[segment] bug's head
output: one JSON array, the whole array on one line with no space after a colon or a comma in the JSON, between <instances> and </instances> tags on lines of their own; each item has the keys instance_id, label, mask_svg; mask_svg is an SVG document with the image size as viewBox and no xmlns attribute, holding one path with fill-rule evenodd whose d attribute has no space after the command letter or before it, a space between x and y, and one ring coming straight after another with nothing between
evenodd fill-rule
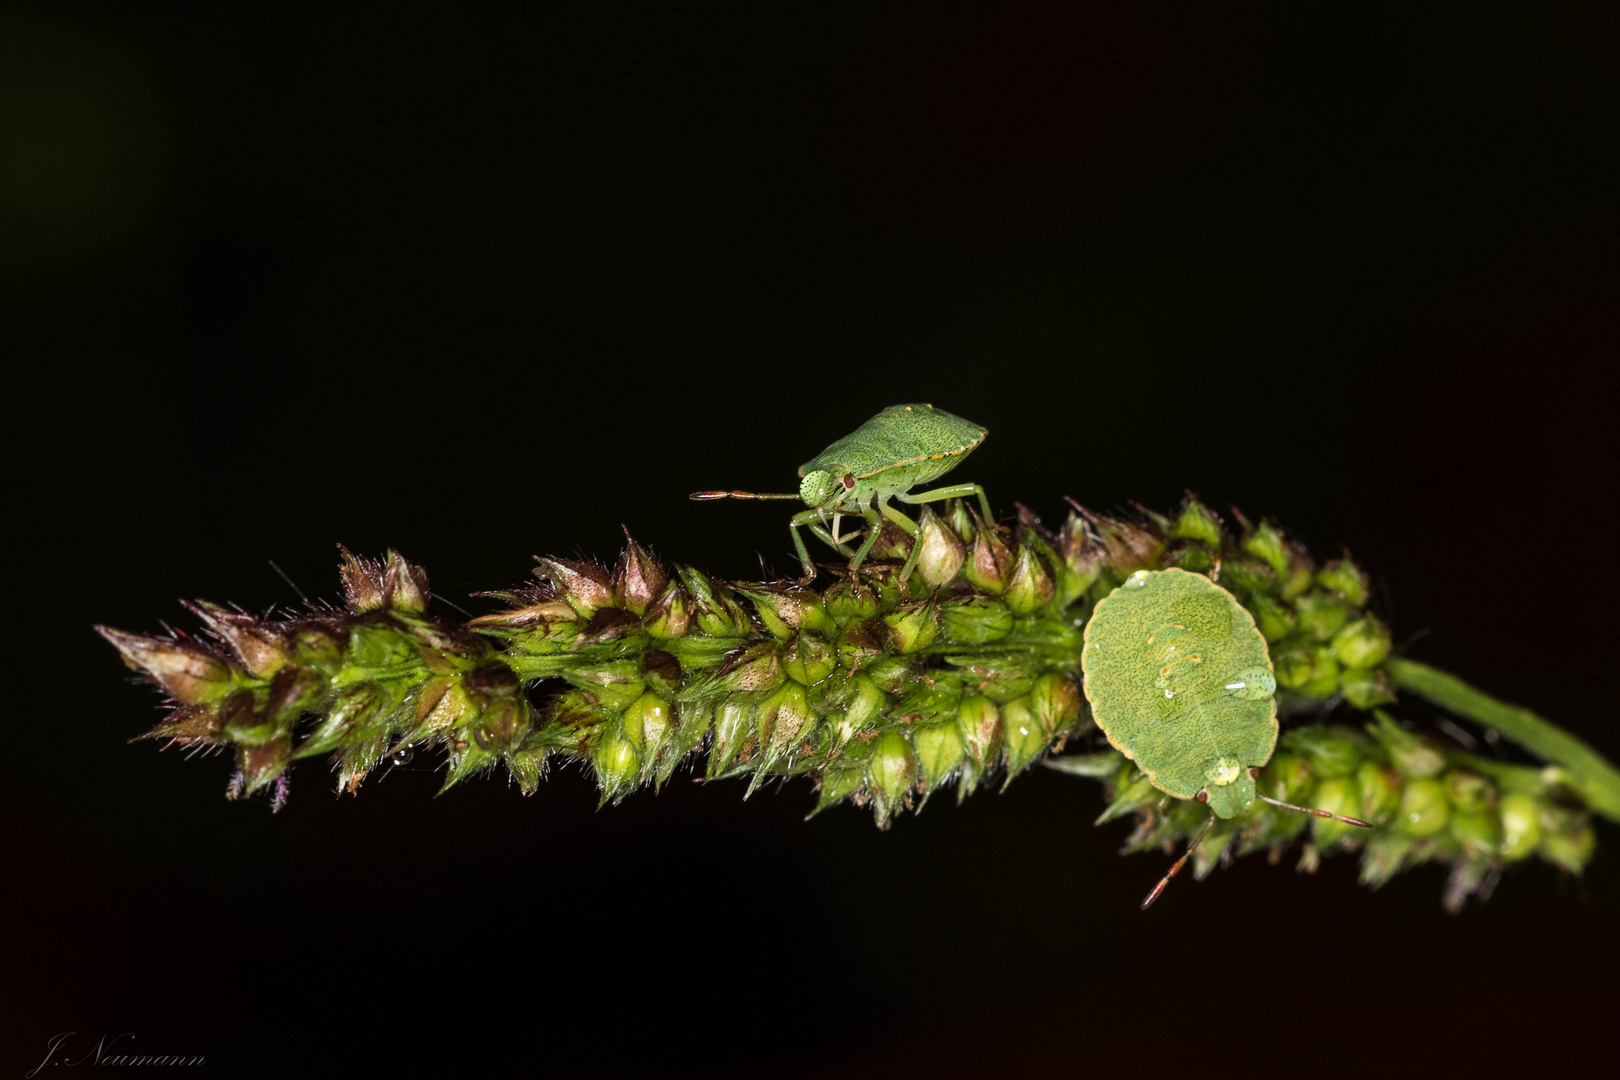
<instances>
[{"instance_id":1,"label":"bug's head","mask_svg":"<svg viewBox=\"0 0 1620 1080\"><path fill-rule=\"evenodd\" d=\"M1220 818L1230 818L1248 810L1254 802L1256 789L1255 780L1249 769L1230 759L1222 758L1208 771L1204 790L1207 794L1207 805Z\"/></svg>"},{"instance_id":2,"label":"bug's head","mask_svg":"<svg viewBox=\"0 0 1620 1080\"><path fill-rule=\"evenodd\" d=\"M844 489L842 483L828 471L816 470L806 474L802 480L800 488L800 497L807 506L814 507L823 506Z\"/></svg>"}]
</instances>

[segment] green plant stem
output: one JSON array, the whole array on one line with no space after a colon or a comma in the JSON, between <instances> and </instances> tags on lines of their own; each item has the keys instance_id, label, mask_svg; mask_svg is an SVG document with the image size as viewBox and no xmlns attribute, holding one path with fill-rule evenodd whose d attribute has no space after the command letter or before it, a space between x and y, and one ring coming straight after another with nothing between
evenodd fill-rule
<instances>
[{"instance_id":1,"label":"green plant stem","mask_svg":"<svg viewBox=\"0 0 1620 1080\"><path fill-rule=\"evenodd\" d=\"M1445 672L1411 660L1391 658L1386 667L1399 688L1410 691L1447 710L1494 729L1532 753L1568 772L1570 783L1594 809L1612 821L1620 822L1620 772L1591 746L1528 710L1499 701Z\"/></svg>"}]
</instances>

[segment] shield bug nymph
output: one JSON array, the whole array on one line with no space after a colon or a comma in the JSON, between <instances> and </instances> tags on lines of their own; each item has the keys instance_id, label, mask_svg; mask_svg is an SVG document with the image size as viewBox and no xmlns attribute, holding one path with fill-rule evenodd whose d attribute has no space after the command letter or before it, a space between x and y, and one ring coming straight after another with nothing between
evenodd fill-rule
<instances>
[{"instance_id":1,"label":"shield bug nymph","mask_svg":"<svg viewBox=\"0 0 1620 1080\"><path fill-rule=\"evenodd\" d=\"M739 491L702 491L689 496L694 500L741 499L801 499L808 508L790 518L791 535L803 572L802 583L809 584L817 574L798 529L807 525L815 536L850 558L849 570L856 573L880 534L886 517L914 538L918 525L888 502L893 499L913 506L955 497L977 496L986 521L993 519L985 493L978 484L964 483L913 493L911 488L937 480L956 466L984 440L988 429L925 403L890 406L800 467L800 491L793 494L762 494ZM858 549L851 550L840 530L843 515L859 515L867 522L866 537ZM914 569L920 548L914 543L900 578L905 581Z\"/></svg>"},{"instance_id":2,"label":"shield bug nymph","mask_svg":"<svg viewBox=\"0 0 1620 1080\"><path fill-rule=\"evenodd\" d=\"M1257 800L1367 828L1370 823L1284 802L1257 793L1255 781L1274 750L1278 732L1275 676L1266 643L1251 615L1232 594L1201 575L1178 569L1139 571L1098 604L1086 626L1082 658L1083 686L1096 723L1114 747L1134 761L1156 788L1178 799L1194 799L1210 806L1211 816L1190 846L1145 900L1143 907L1151 905L1208 834L1215 821L1244 814Z\"/></svg>"}]
</instances>

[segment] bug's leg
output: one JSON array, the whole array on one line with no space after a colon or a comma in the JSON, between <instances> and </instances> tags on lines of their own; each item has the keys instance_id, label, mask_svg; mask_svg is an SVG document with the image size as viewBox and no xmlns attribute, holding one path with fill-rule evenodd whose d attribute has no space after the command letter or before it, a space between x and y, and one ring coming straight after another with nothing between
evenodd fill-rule
<instances>
[{"instance_id":1,"label":"bug's leg","mask_svg":"<svg viewBox=\"0 0 1620 1080\"><path fill-rule=\"evenodd\" d=\"M801 526L808 526L812 534L847 558L851 553L851 549L842 541L836 538L828 531L823 511L820 507L796 513L789 522L796 530Z\"/></svg>"},{"instance_id":2,"label":"bug's leg","mask_svg":"<svg viewBox=\"0 0 1620 1080\"><path fill-rule=\"evenodd\" d=\"M811 532L841 551L848 550L833 542L831 537L819 523L819 510L805 510L794 515L790 520L790 528L796 553L800 561L804 575L799 583L806 587L814 581L817 571L808 554L799 530L801 526L810 525Z\"/></svg>"},{"instance_id":3,"label":"bug's leg","mask_svg":"<svg viewBox=\"0 0 1620 1080\"><path fill-rule=\"evenodd\" d=\"M971 483L962 483L934 489L919 493L900 493L895 496L901 501L913 505L937 501L943 499L976 495L979 501L985 522L990 522L994 520L984 489L979 485Z\"/></svg>"},{"instance_id":4,"label":"bug's leg","mask_svg":"<svg viewBox=\"0 0 1620 1080\"><path fill-rule=\"evenodd\" d=\"M920 538L914 538L900 577L900 586L903 594L909 599L909 593L908 582L915 570L920 554Z\"/></svg>"},{"instance_id":5,"label":"bug's leg","mask_svg":"<svg viewBox=\"0 0 1620 1080\"><path fill-rule=\"evenodd\" d=\"M871 505L866 505L861 507L862 516L868 521L867 537L852 558L849 568L851 574L855 575L874 545L883 528L883 519Z\"/></svg>"},{"instance_id":6,"label":"bug's leg","mask_svg":"<svg viewBox=\"0 0 1620 1080\"><path fill-rule=\"evenodd\" d=\"M853 553L852 548L847 544L837 539L824 528L819 525L812 524L809 529L816 537L835 549L841 554L849 558Z\"/></svg>"},{"instance_id":7,"label":"bug's leg","mask_svg":"<svg viewBox=\"0 0 1620 1080\"><path fill-rule=\"evenodd\" d=\"M831 533L827 529L828 524L824 506L799 514L799 518L806 520L813 535L847 558L854 554L838 532L838 515L834 515L834 520Z\"/></svg>"},{"instance_id":8,"label":"bug's leg","mask_svg":"<svg viewBox=\"0 0 1620 1080\"><path fill-rule=\"evenodd\" d=\"M902 596L906 599L910 598L908 582L916 567L920 554L920 529L902 514L880 499L879 504L880 509L885 515L907 530L912 539L909 551L899 579Z\"/></svg>"},{"instance_id":9,"label":"bug's leg","mask_svg":"<svg viewBox=\"0 0 1620 1080\"><path fill-rule=\"evenodd\" d=\"M795 548L806 576L801 580L801 584L807 585L814 580L815 571L799 532L800 526L808 526L812 534L845 557L855 558L855 554L850 547L835 537L823 524L825 520L822 510L818 508L802 511L790 519Z\"/></svg>"},{"instance_id":10,"label":"bug's leg","mask_svg":"<svg viewBox=\"0 0 1620 1080\"><path fill-rule=\"evenodd\" d=\"M889 505L886 500L889 496L881 496L878 501L878 510L887 518L913 537L917 535L918 527L916 523L896 508Z\"/></svg>"},{"instance_id":11,"label":"bug's leg","mask_svg":"<svg viewBox=\"0 0 1620 1080\"><path fill-rule=\"evenodd\" d=\"M1215 824L1216 816L1212 811L1209 818L1183 855L1174 863L1168 872L1159 882L1142 903L1141 908L1145 910L1152 905L1205 839Z\"/></svg>"},{"instance_id":12,"label":"bug's leg","mask_svg":"<svg viewBox=\"0 0 1620 1080\"><path fill-rule=\"evenodd\" d=\"M854 554L839 533L839 519L842 513L833 513L833 530L830 534L826 528L826 507L816 507L814 511L807 510L802 517L810 518L810 533L815 534L815 538L847 559Z\"/></svg>"},{"instance_id":13,"label":"bug's leg","mask_svg":"<svg viewBox=\"0 0 1620 1080\"><path fill-rule=\"evenodd\" d=\"M808 554L799 530L799 522L793 519L790 523L790 529L797 556L800 560L803 576L800 581L801 586L808 586L814 581L817 571Z\"/></svg>"}]
</instances>

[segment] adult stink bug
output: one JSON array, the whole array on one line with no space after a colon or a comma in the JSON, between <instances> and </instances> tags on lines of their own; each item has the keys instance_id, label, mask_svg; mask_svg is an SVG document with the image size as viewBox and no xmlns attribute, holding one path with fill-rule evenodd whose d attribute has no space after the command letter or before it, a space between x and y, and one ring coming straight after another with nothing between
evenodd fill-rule
<instances>
[{"instance_id":1,"label":"adult stink bug","mask_svg":"<svg viewBox=\"0 0 1620 1080\"><path fill-rule=\"evenodd\" d=\"M1201 832L1143 903L1150 906L1201 843L1216 820L1242 814L1259 800L1368 828L1370 823L1277 801L1255 791L1259 770L1271 759L1278 733L1275 677L1265 640L1248 611L1230 593L1203 576L1178 569L1139 571L1097 605L1085 628L1082 659L1083 687L1097 724L1114 747L1133 760L1154 786L1172 796L1206 803L1213 813Z\"/></svg>"},{"instance_id":2,"label":"adult stink bug","mask_svg":"<svg viewBox=\"0 0 1620 1080\"><path fill-rule=\"evenodd\" d=\"M800 467L801 486L797 494L761 494L739 491L705 491L691 494L692 500L743 499L800 499L809 507L790 518L793 542L804 573L803 584L810 583L817 574L798 529L808 525L812 533L850 559L850 572L857 571L879 536L885 517L915 537L917 524L889 504L890 498L913 505L976 494L986 522L992 517L984 490L977 484L957 484L912 494L911 488L934 481L952 469L986 438L986 428L927 404L907 404L888 407ZM840 518L857 513L868 522L867 535L858 550L852 551L840 533ZM900 578L905 581L914 569L921 546L914 544Z\"/></svg>"}]
</instances>

